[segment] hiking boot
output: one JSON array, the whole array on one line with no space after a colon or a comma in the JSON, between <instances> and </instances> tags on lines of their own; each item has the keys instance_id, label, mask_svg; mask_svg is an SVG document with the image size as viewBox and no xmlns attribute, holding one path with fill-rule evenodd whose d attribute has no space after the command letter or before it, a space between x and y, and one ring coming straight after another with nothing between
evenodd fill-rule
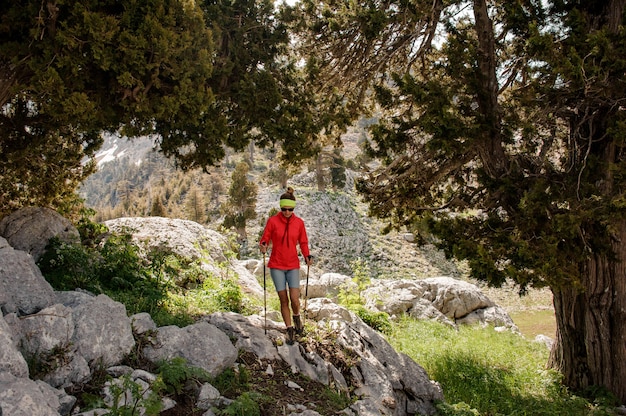
<instances>
[{"instance_id":1,"label":"hiking boot","mask_svg":"<svg viewBox=\"0 0 626 416\"><path fill-rule=\"evenodd\" d=\"M300 315L296 315L292 316L294 323L295 330L297 335L302 335L304 330L304 327L302 323Z\"/></svg>"},{"instance_id":2,"label":"hiking boot","mask_svg":"<svg viewBox=\"0 0 626 416\"><path fill-rule=\"evenodd\" d=\"M286 343L289 345L293 345L295 341L295 328L292 326L291 326L287 328L287 334Z\"/></svg>"}]
</instances>

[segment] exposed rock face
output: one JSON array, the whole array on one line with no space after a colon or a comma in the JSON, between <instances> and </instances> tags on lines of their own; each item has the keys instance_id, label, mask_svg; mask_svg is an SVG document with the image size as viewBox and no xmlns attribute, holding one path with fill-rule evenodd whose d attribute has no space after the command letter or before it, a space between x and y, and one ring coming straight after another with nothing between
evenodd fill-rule
<instances>
[{"instance_id":1,"label":"exposed rock face","mask_svg":"<svg viewBox=\"0 0 626 416\"><path fill-rule=\"evenodd\" d=\"M27 364L22 354L21 355L17 348L17 341L14 337L12 332L9 326L4 319L0 319L0 374L7 373L19 378L26 378L29 376L29 372Z\"/></svg>"},{"instance_id":2,"label":"exposed rock face","mask_svg":"<svg viewBox=\"0 0 626 416\"><path fill-rule=\"evenodd\" d=\"M365 307L373 311L385 312L392 318L406 315L419 319L435 320L453 326L460 324L489 324L516 332L520 332L505 310L495 304L474 284L448 277L436 277L421 280L399 279L373 279L370 285L360 294L365 301ZM348 293L359 289L350 277L336 273L326 273L319 277L309 278L308 288L309 298L327 297L336 301L341 291ZM307 284L301 279L301 288Z\"/></svg>"},{"instance_id":3,"label":"exposed rock face","mask_svg":"<svg viewBox=\"0 0 626 416\"><path fill-rule=\"evenodd\" d=\"M36 263L44 252L49 241L52 237L56 237L65 242L80 242L80 237L78 231L69 220L63 217L55 211L48 208L38 207L27 207L16 211L5 217L0 220L0 236L4 237L13 248L24 251L32 255Z\"/></svg>"},{"instance_id":4,"label":"exposed rock face","mask_svg":"<svg viewBox=\"0 0 626 416\"><path fill-rule=\"evenodd\" d=\"M365 215L367 206L354 192L352 175L347 171L349 177L343 193L312 191L316 186L315 173L311 172L298 175L290 179L290 184L294 186L297 205L294 212L305 221L311 253L314 257L313 271L319 276L327 272L352 274L351 262L358 259L368 259L371 273L377 278L388 278L398 276L417 279L440 275L459 277L464 273L458 269L456 263L446 260L444 254L432 245L418 246L412 243L413 235L393 231L384 234L380 232L384 224ZM285 190L276 187L260 189L256 209L258 217L265 219L272 208L277 209L279 197ZM247 227L250 238L248 245L251 254L258 253L256 237L264 224L252 221Z\"/></svg>"},{"instance_id":5,"label":"exposed rock face","mask_svg":"<svg viewBox=\"0 0 626 416\"><path fill-rule=\"evenodd\" d=\"M317 298L310 301L307 317L316 321L320 328L332 328L332 335L339 347L349 351L355 359L355 363L345 375L330 363L325 361L316 351L308 351L300 344L274 346L270 339L283 337L273 322L268 329L268 336L263 336L262 329L263 321L258 317L244 317L231 313L210 314L207 320L237 339L236 344L241 349L257 354L259 358L270 362L279 356L291 366L293 372L299 372L318 382L340 389L347 389L348 382L355 389L354 393L361 398L352 406L352 410L367 409L369 413L357 413L362 414L391 415L410 414L435 415L434 400L444 400L441 388L429 379L424 369L407 356L396 352L383 337L360 320L355 314L325 298Z\"/></svg>"}]
</instances>

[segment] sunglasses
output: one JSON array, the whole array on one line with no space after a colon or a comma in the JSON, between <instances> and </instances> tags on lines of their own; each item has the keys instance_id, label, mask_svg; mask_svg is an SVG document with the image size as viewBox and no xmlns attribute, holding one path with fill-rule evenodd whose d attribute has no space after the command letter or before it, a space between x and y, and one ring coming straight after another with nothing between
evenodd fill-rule
<instances>
[{"instance_id":1,"label":"sunglasses","mask_svg":"<svg viewBox=\"0 0 626 416\"><path fill-rule=\"evenodd\" d=\"M294 210L294 208L288 208L285 207L281 208L281 211L290 211L290 212Z\"/></svg>"}]
</instances>

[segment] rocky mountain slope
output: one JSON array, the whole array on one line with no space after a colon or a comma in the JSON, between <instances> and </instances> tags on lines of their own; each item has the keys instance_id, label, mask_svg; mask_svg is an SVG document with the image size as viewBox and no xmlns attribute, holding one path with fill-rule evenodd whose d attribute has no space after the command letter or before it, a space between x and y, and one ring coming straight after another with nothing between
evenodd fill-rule
<instances>
[{"instance_id":1,"label":"rocky mountain slope","mask_svg":"<svg viewBox=\"0 0 626 416\"><path fill-rule=\"evenodd\" d=\"M373 278L401 278L420 279L437 276L448 276L469 281L467 265L444 257L442 252L431 244L419 246L413 242L415 236L398 230L383 235L384 223L367 215L367 203L354 191L354 181L360 173L347 169L345 186L338 190L318 191L314 172L304 165L300 172L290 177L287 184L295 188L298 201L296 212L306 223L312 253L315 257L314 271L318 276L325 272L352 273L351 263L359 258L368 266ZM172 163L153 151L154 142L150 137L130 140L112 136L105 138L105 142L98 156L99 172L87 180L81 192L86 201L97 209L99 205L105 198L104 192L119 180L124 170L123 166L136 166L138 171L158 172L159 180L166 183L177 173ZM256 209L257 219L248 222L247 229L249 240L240 250L244 258L261 258L255 244L271 209L278 207L278 199L283 190L268 177L268 168L272 163L262 151L256 151L254 165L248 178L258 186L258 193ZM472 280L509 311L536 307L542 309L551 308L551 296L548 290L531 291L524 299L520 298L513 286L502 289L490 289ZM227 198L232 162L245 155L229 155L230 163L225 163L209 175L198 172L185 173L208 195L210 183L219 180L227 181L221 186L221 194L207 204L219 203ZM353 160L359 156L359 132L353 132L344 136L344 153L346 160ZM140 190L153 186L150 175L136 175L129 187ZM223 218L219 217L207 219L204 225L217 230ZM176 218L185 218L184 213L180 211ZM181 193L177 198L184 199L185 194ZM173 183L174 188L181 186Z\"/></svg>"}]
</instances>

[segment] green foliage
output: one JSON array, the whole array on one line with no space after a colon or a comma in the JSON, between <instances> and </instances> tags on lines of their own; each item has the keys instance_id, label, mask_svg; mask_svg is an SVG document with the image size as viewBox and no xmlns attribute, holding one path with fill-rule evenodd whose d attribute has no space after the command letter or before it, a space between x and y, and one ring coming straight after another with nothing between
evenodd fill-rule
<instances>
[{"instance_id":1,"label":"green foliage","mask_svg":"<svg viewBox=\"0 0 626 416\"><path fill-rule=\"evenodd\" d=\"M219 288L215 291L214 296L216 302L219 306L219 310L240 313L244 313L244 305L242 292L238 282L230 279L221 280Z\"/></svg>"},{"instance_id":2,"label":"green foliage","mask_svg":"<svg viewBox=\"0 0 626 416\"><path fill-rule=\"evenodd\" d=\"M218 412L217 414L223 416L261 416L261 410L258 403L263 397L258 393L252 392L245 392L237 398L223 410Z\"/></svg>"},{"instance_id":3,"label":"green foliage","mask_svg":"<svg viewBox=\"0 0 626 416\"><path fill-rule=\"evenodd\" d=\"M249 165L245 162L239 162L233 172L231 184L229 191L229 199L223 207L224 218L223 227L228 228L234 227L239 234L241 240L246 240L247 236L245 230L247 221L256 218L256 205L258 189L257 185L246 178L249 171Z\"/></svg>"},{"instance_id":4,"label":"green foliage","mask_svg":"<svg viewBox=\"0 0 626 416\"><path fill-rule=\"evenodd\" d=\"M103 262L99 271L100 280L107 289L117 290L121 289L128 290L152 278L147 272L147 265L140 256L136 245L132 244L130 234L114 234L107 238L99 251L103 258Z\"/></svg>"},{"instance_id":5,"label":"green foliage","mask_svg":"<svg viewBox=\"0 0 626 416\"><path fill-rule=\"evenodd\" d=\"M382 333L386 334L390 333L392 329L392 325L390 321L389 315L385 312L377 311L371 311L366 308L362 306L356 308L355 312L367 325L376 330Z\"/></svg>"},{"instance_id":6,"label":"green foliage","mask_svg":"<svg viewBox=\"0 0 626 416\"><path fill-rule=\"evenodd\" d=\"M389 337L390 343L399 351L403 352L422 365L431 378L440 383L445 394L445 402L438 404L438 410L443 415L465 416L510 415L610 415L613 404L595 404L572 394L561 384L562 380L557 372L544 369L550 351L541 344L529 341L515 334L495 332L491 327L484 328L463 326L457 329L432 321L417 321L407 317L396 323ZM599 401L605 396L598 394Z\"/></svg>"},{"instance_id":7,"label":"green foliage","mask_svg":"<svg viewBox=\"0 0 626 416\"><path fill-rule=\"evenodd\" d=\"M44 276L56 290L71 290L81 288L97 294L105 293L115 300L125 304L129 314L148 311L158 326L169 325L187 325L193 322L194 316L219 311L230 311L244 314L248 309L248 302L236 280L221 276L215 276L204 269L199 261L190 261L171 253L155 250L142 257L128 234L110 234L102 244L92 247L75 244L62 243L57 239L52 239L48 250L39 262L39 266Z\"/></svg>"},{"instance_id":8,"label":"green foliage","mask_svg":"<svg viewBox=\"0 0 626 416\"><path fill-rule=\"evenodd\" d=\"M96 214L96 210L89 208L83 208L81 211L81 216L76 225L76 227L79 233L82 244L92 246L96 244L98 238L108 232L108 228L104 224L96 222L92 219Z\"/></svg>"},{"instance_id":9,"label":"green foliage","mask_svg":"<svg viewBox=\"0 0 626 416\"><path fill-rule=\"evenodd\" d=\"M110 406L106 406L109 414L113 416L137 416L141 415L156 416L161 412L162 406L161 399L156 391L151 389L147 390L140 384L132 380L131 375L125 375L120 378L107 382L113 402Z\"/></svg>"},{"instance_id":10,"label":"green foliage","mask_svg":"<svg viewBox=\"0 0 626 416\"><path fill-rule=\"evenodd\" d=\"M564 350L550 364L564 369L565 384L578 391L588 384L603 384L624 396L623 380L591 357L619 350L623 335L600 337L586 326L590 316L603 315L603 321L617 323L623 319L613 306L626 294L619 292L601 306L593 301L595 294L618 287L621 278L607 271L619 266L624 248L626 160L623 150L626 116L620 104L626 96L625 69L624 3L557 1L506 2L474 1L459 15L457 2L428 2L372 3L351 2L321 9L311 0L301 3L308 47L321 51L312 58L327 83L343 92L349 108L368 104L366 91L372 91L379 122L371 127L367 153L382 163L357 182L357 189L369 203L370 212L398 230L427 220L428 230L448 256L467 261L473 277L497 288L509 280L519 285L521 294L531 287L551 287L555 295L558 328L568 332L558 347ZM581 357L577 352L582 341L597 351ZM363 16L377 16L385 14L370 25L363 22Z\"/></svg>"},{"instance_id":11,"label":"green foliage","mask_svg":"<svg viewBox=\"0 0 626 416\"><path fill-rule=\"evenodd\" d=\"M0 3L0 72L6 80L0 92L0 147L4 156L0 165L0 193L3 197L0 213L26 205L36 204L57 207L74 198L73 193L78 185L95 167L94 163L83 164L83 157L91 158L101 143L100 131L116 131L121 127L136 135L158 132L166 139L172 139L179 126L171 120L185 120L187 133L196 132L197 120L191 120L189 114L200 114L214 99L205 89L197 87L211 72L211 39L198 8L178 1L160 0L146 5L140 2L130 3L124 7L113 7L106 1L90 0L86 2L55 3L54 7L42 8L38 1Z\"/></svg>"},{"instance_id":12,"label":"green foliage","mask_svg":"<svg viewBox=\"0 0 626 416\"><path fill-rule=\"evenodd\" d=\"M81 288L99 293L103 292L98 277L98 271L102 260L98 253L78 244L70 244L62 242L57 238L52 238L45 253L41 258L38 263L39 268L46 279L56 290L73 290L77 288Z\"/></svg>"},{"instance_id":13,"label":"green foliage","mask_svg":"<svg viewBox=\"0 0 626 416\"><path fill-rule=\"evenodd\" d=\"M228 396L235 392L244 391L248 389L250 380L248 372L244 366L238 366L234 368L228 368L212 380L212 385L224 395Z\"/></svg>"},{"instance_id":14,"label":"green foliage","mask_svg":"<svg viewBox=\"0 0 626 416\"><path fill-rule=\"evenodd\" d=\"M198 384L210 381L210 375L203 369L196 367L190 366L184 358L180 357L176 357L166 361L160 361L157 365L158 380L161 385L162 390L169 394L176 395L181 394L186 385L189 381L193 381Z\"/></svg>"},{"instance_id":15,"label":"green foliage","mask_svg":"<svg viewBox=\"0 0 626 416\"><path fill-rule=\"evenodd\" d=\"M277 143L282 149L281 157L292 163L313 156L319 149L315 141L319 132L349 123L341 114L340 96L316 95L316 85L297 63L302 58L292 53L288 25L293 19L292 9L285 5L275 9L273 1L233 3L229 2L186 2L167 0L112 5L102 0L57 3L48 8L33 0L22 2L1 2L0 7L0 73L5 81L0 87L0 151L5 157L0 160L0 216L24 205L41 205L59 208L78 203L74 190L97 168L92 158L102 143L101 132L118 133L129 137L158 136L157 148L184 170L210 167L222 161L227 146L239 151L253 141L263 148ZM193 218L201 218L201 194L187 201ZM160 214L164 211L157 196L145 211ZM323 104L327 111L317 111L317 106Z\"/></svg>"},{"instance_id":16,"label":"green foliage","mask_svg":"<svg viewBox=\"0 0 626 416\"><path fill-rule=\"evenodd\" d=\"M135 288L139 289L145 284L150 282L150 276L147 272L144 264L138 253L136 248L130 241L130 235L110 235L102 245L96 248L90 248L82 245L62 242L56 238L52 238L46 252L39 262L39 266L46 279L58 290L73 290L77 288L81 288L102 294L105 290L131 290ZM144 287L147 291L150 287Z\"/></svg>"},{"instance_id":17,"label":"green foliage","mask_svg":"<svg viewBox=\"0 0 626 416\"><path fill-rule=\"evenodd\" d=\"M338 296L340 303L350 309L357 309L364 304L364 300L361 294L370 284L371 280L369 267L363 259L359 258L349 263L353 273L352 281L356 284L356 291L349 286L340 288Z\"/></svg>"},{"instance_id":18,"label":"green foliage","mask_svg":"<svg viewBox=\"0 0 626 416\"><path fill-rule=\"evenodd\" d=\"M362 296L362 292L370 285L371 280L369 267L365 261L359 258L350 263L353 273L352 281L356 284L356 291L353 286L347 285L341 288L338 295L338 299L340 303L357 314L367 325L376 330L383 333L389 333L391 330L391 324L388 313L382 312L377 312L371 311L363 306L365 302Z\"/></svg>"}]
</instances>

